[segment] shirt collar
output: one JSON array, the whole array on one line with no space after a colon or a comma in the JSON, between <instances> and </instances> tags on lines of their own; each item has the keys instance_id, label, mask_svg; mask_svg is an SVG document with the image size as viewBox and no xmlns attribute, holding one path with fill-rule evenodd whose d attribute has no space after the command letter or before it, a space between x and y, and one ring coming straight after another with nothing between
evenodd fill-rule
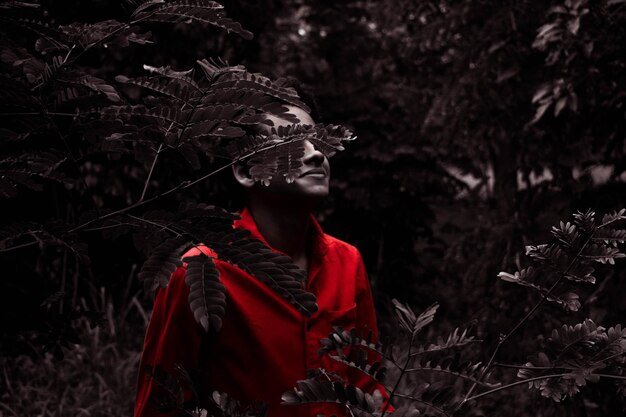
<instances>
[{"instance_id":1,"label":"shirt collar","mask_svg":"<svg viewBox=\"0 0 626 417\"><path fill-rule=\"evenodd\" d=\"M312 240L311 245L312 253L308 254L310 255L311 263L315 263L325 256L328 251L328 240L321 227L315 218L311 213L310 217L311 223L311 227L310 231ZM273 248L272 248L262 235L257 226L252 214L248 208L244 208L240 214L240 219L234 222L234 227L248 230L252 234L250 236L259 240L276 252L283 253Z\"/></svg>"}]
</instances>

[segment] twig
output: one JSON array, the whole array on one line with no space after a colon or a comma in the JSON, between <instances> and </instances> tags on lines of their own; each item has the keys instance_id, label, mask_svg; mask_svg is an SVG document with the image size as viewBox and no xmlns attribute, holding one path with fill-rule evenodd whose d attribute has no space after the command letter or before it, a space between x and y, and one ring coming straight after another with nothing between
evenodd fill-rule
<instances>
[{"instance_id":1,"label":"twig","mask_svg":"<svg viewBox=\"0 0 626 417\"><path fill-rule=\"evenodd\" d=\"M261 152L287 145L292 143L292 141L287 142L279 142L266 147L261 148L239 157L217 169L210 172L196 180L183 182L178 185L148 199L143 200L121 209L106 214L78 225L67 232L70 233L80 230L96 222L119 215L148 204L167 196L178 191L184 190L191 187L224 170L234 165L240 161L251 157Z\"/></svg>"},{"instance_id":2,"label":"twig","mask_svg":"<svg viewBox=\"0 0 626 417\"><path fill-rule=\"evenodd\" d=\"M412 332L407 355L406 360L400 371L400 375L396 381L394 386L389 395L389 397L384 406L380 417L384 417L391 403L391 401L395 394L403 377L406 373L408 366L411 361L411 352L416 334L416 332Z\"/></svg>"},{"instance_id":3,"label":"twig","mask_svg":"<svg viewBox=\"0 0 626 417\"><path fill-rule=\"evenodd\" d=\"M517 381L513 383L492 389L468 398L464 399L463 402L464 403L495 393L515 386L520 385L531 382L545 379L558 378L563 377L569 375L568 373L562 373L560 374L546 375Z\"/></svg>"},{"instance_id":4,"label":"twig","mask_svg":"<svg viewBox=\"0 0 626 417\"><path fill-rule=\"evenodd\" d=\"M396 396L400 398L410 399L412 401L418 402L427 406L435 410L445 416L450 417L451 417L451 415L443 409L431 403L420 398L405 394L397 393Z\"/></svg>"},{"instance_id":5,"label":"twig","mask_svg":"<svg viewBox=\"0 0 626 417\"><path fill-rule=\"evenodd\" d=\"M128 214L125 215L131 218L131 219L149 224L158 227L162 230L166 230L176 235L177 237L182 235L181 233L176 231L168 226L139 217Z\"/></svg>"},{"instance_id":6,"label":"twig","mask_svg":"<svg viewBox=\"0 0 626 417\"><path fill-rule=\"evenodd\" d=\"M526 323L529 319L539 308L543 304L573 267L576 261L581 255L583 251L587 246L593 237L593 233L591 233L572 260L571 261L566 269L559 277L543 296L523 318L505 335L501 337L485 367L478 378L481 382L490 370L501 347L522 325ZM457 409L467 402L477 386L475 382L470 388L464 398L459 404Z\"/></svg>"},{"instance_id":7,"label":"twig","mask_svg":"<svg viewBox=\"0 0 626 417\"><path fill-rule=\"evenodd\" d=\"M157 150L153 161L152 162L151 167L145 182L142 193L138 201L140 202L143 201L147 191L153 172L158 159L161 152L163 148L163 144L162 142L159 146L158 150Z\"/></svg>"},{"instance_id":8,"label":"twig","mask_svg":"<svg viewBox=\"0 0 626 417\"><path fill-rule=\"evenodd\" d=\"M546 379L558 378L563 377L570 375L569 373L564 373L560 374L557 374L540 376L522 380L493 389L476 395L467 399L466 401L471 401L512 387L535 381ZM595 376L613 379L626 380L626 376L606 374L594 373L587 375L591 377Z\"/></svg>"}]
</instances>

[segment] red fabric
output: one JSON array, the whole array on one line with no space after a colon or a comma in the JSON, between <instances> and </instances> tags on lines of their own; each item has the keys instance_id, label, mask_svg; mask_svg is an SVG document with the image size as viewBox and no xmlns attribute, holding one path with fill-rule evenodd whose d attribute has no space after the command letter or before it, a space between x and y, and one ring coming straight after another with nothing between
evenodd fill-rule
<instances>
[{"instance_id":1,"label":"red fabric","mask_svg":"<svg viewBox=\"0 0 626 417\"><path fill-rule=\"evenodd\" d=\"M217 390L228 393L231 397L247 401L266 401L269 405L269 417L315 416L319 414L345 415L345 411L336 404L329 403L294 406L281 405L281 395L295 386L297 380L305 379L307 369L321 367L338 373L370 393L377 387L373 381L360 373L319 355L320 339L326 337L336 324L348 329L355 327L366 333L370 329L377 335L375 312L370 287L360 254L355 247L323 233L318 223L313 219L313 230L307 289L316 295L319 309L310 319L298 312L291 304L255 278L228 263L217 260L216 265L227 291L227 308L221 331L211 339L196 322L187 302L189 290L184 281L184 268L179 268L173 275L168 286L157 292L153 311L146 335L139 373L135 417L162 416L149 400L150 396L157 394L161 388L145 374L145 365L158 365L174 375L174 364L178 363L187 369L203 369L206 373L207 393ZM265 242L258 230L251 214L245 209L235 226L250 230L252 236ZM185 399L191 398L191 392L185 389Z\"/></svg>"}]
</instances>

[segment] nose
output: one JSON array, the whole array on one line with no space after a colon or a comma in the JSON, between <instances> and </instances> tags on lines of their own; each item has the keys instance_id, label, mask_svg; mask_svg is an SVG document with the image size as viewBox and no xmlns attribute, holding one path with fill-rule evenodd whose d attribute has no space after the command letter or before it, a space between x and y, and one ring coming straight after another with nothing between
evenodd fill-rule
<instances>
[{"instance_id":1,"label":"nose","mask_svg":"<svg viewBox=\"0 0 626 417\"><path fill-rule=\"evenodd\" d=\"M326 158L324 154L314 147L314 145L309 141L305 139L304 146L305 152L303 158L303 163L306 165L314 165L319 166L323 164Z\"/></svg>"}]
</instances>

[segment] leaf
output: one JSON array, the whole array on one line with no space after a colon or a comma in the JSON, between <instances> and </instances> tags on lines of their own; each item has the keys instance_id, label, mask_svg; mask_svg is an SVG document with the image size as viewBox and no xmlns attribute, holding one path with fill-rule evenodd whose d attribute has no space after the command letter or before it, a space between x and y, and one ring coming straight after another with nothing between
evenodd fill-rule
<instances>
[{"instance_id":1,"label":"leaf","mask_svg":"<svg viewBox=\"0 0 626 417\"><path fill-rule=\"evenodd\" d=\"M129 78L123 75L119 75L114 78L117 82L125 84L134 85L162 94L170 98L181 102L187 104L191 94L190 84L187 82L177 78L159 77L152 76L146 77Z\"/></svg>"},{"instance_id":2,"label":"leaf","mask_svg":"<svg viewBox=\"0 0 626 417\"><path fill-rule=\"evenodd\" d=\"M231 222L216 222L210 219L204 220L200 219L189 223L183 227L179 225L187 234L202 242L217 254L219 259L229 263L243 270L267 285L301 312L308 316L312 315L318 309L315 296L306 290L303 285L306 275L290 258L271 249L258 239L249 238L249 231L232 227Z\"/></svg>"},{"instance_id":3,"label":"leaf","mask_svg":"<svg viewBox=\"0 0 626 417\"><path fill-rule=\"evenodd\" d=\"M418 333L423 328L434 320L434 316L439 306L438 303L433 304L422 313L416 317L413 311L408 306L401 303L398 300L394 299L392 301L395 308L396 315L400 322L401 326L414 335Z\"/></svg>"},{"instance_id":4,"label":"leaf","mask_svg":"<svg viewBox=\"0 0 626 417\"><path fill-rule=\"evenodd\" d=\"M228 32L233 32L248 40L253 38L252 33L242 28L241 24L227 17L223 11L223 6L217 2L205 0L174 0L166 3L158 1L148 2L136 9L133 15L136 21L149 22L180 23L185 23L196 22L207 23L224 29Z\"/></svg>"},{"instance_id":5,"label":"leaf","mask_svg":"<svg viewBox=\"0 0 626 417\"><path fill-rule=\"evenodd\" d=\"M350 384L345 384L339 381L322 380L319 378L311 378L303 380L297 381L297 386L292 390L286 392L281 396L282 404L291 405L324 402L337 402L344 405L348 409L354 409L366 412L371 414L377 411L377 403L373 400L372 395L363 392L360 388Z\"/></svg>"},{"instance_id":6,"label":"leaf","mask_svg":"<svg viewBox=\"0 0 626 417\"><path fill-rule=\"evenodd\" d=\"M182 254L191 244L188 237L181 235L163 241L153 252L143 265L141 270L138 275L140 280L143 281L146 292L151 292L160 287L166 287L172 274L177 268L182 266L182 262L181 258Z\"/></svg>"},{"instance_id":7,"label":"leaf","mask_svg":"<svg viewBox=\"0 0 626 417\"><path fill-rule=\"evenodd\" d=\"M182 260L187 263L185 279L186 284L190 287L189 300L190 307L194 314L196 321L202 325L207 333L211 329L220 330L226 306L226 289L219 279L219 274L211 257L202 253L196 256L187 257Z\"/></svg>"}]
</instances>

